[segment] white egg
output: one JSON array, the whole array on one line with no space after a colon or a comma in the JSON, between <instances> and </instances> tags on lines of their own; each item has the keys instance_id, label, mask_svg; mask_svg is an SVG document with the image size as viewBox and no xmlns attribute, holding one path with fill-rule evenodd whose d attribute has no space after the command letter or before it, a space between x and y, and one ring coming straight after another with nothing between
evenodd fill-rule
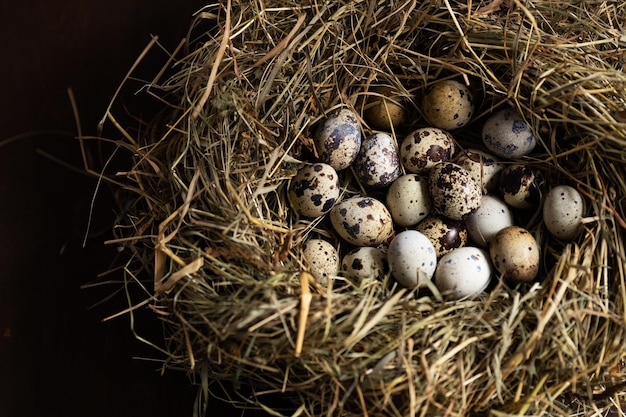
<instances>
[{"instance_id":1,"label":"white egg","mask_svg":"<svg viewBox=\"0 0 626 417\"><path fill-rule=\"evenodd\" d=\"M327 282L328 279L337 274L339 266L339 257L336 249L331 243L322 239L317 239L313 238L306 241L303 246L302 254L310 269L310 273L323 285Z\"/></svg>"},{"instance_id":2,"label":"white egg","mask_svg":"<svg viewBox=\"0 0 626 417\"><path fill-rule=\"evenodd\" d=\"M488 244L499 231L514 224L513 214L506 203L497 197L490 195L484 195L481 200L480 207L471 215L465 220L468 233L473 242L480 247L486 248Z\"/></svg>"},{"instance_id":3,"label":"white egg","mask_svg":"<svg viewBox=\"0 0 626 417\"><path fill-rule=\"evenodd\" d=\"M493 268L490 262L487 252L479 248L469 246L456 249L448 253L441 258L435 272L434 279L436 286L443 295L454 299L471 298L475 297L487 288L493 273Z\"/></svg>"},{"instance_id":4,"label":"white egg","mask_svg":"<svg viewBox=\"0 0 626 417\"><path fill-rule=\"evenodd\" d=\"M412 226L418 223L426 217L432 209L432 202L428 188L428 183L426 179L416 174L408 174L399 177L392 183L388 190L386 197L387 206L395 223L400 226L405 227Z\"/></svg>"},{"instance_id":5,"label":"white egg","mask_svg":"<svg viewBox=\"0 0 626 417\"><path fill-rule=\"evenodd\" d=\"M388 249L387 257L392 274L398 283L406 288L423 287L431 280L437 265L437 259L434 247L429 239L421 233L415 230L407 230L397 234L391 242Z\"/></svg>"},{"instance_id":6,"label":"white egg","mask_svg":"<svg viewBox=\"0 0 626 417\"><path fill-rule=\"evenodd\" d=\"M546 196L543 205L543 220L548 230L551 234L559 239L567 241L574 239L580 232L582 228L582 221L584 210L584 201L581 195L575 188L565 185L560 185L551 189Z\"/></svg>"}]
</instances>

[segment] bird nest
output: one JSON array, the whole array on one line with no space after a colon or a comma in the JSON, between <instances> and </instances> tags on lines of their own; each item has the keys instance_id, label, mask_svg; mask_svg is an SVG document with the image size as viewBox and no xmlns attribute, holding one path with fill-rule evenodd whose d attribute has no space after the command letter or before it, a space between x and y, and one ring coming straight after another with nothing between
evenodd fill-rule
<instances>
[{"instance_id":1,"label":"bird nest","mask_svg":"<svg viewBox=\"0 0 626 417\"><path fill-rule=\"evenodd\" d=\"M165 367L187 370L198 382L205 405L216 383L232 383L232 399L238 406L260 408L274 415L356 416L491 415L602 415L625 406L626 280L624 243L626 235L626 72L626 10L614 1L543 1L367 0L312 2L265 0L238 3L229 0L206 6L195 15L187 39L141 93L159 99L162 114L137 134L118 123L111 109L103 122L115 128L117 147L129 151L133 161L126 171L106 175L127 191L114 242L130 254L124 268L126 285L142 288L143 299L130 299L128 311L150 307L164 323L164 341L151 341L165 352ZM510 105L522 113L538 139L534 152L515 161L542 169L548 186L570 183L584 196L587 204L582 233L572 242L561 242L545 232L540 211L526 215L523 226L530 230L541 247L541 272L533 283L513 285L500 281L477 298L451 302L428 290L400 288L391 276L357 282L339 275L325 283L314 280L302 255L303 242L311 236L322 236L344 253L350 248L336 236L326 217L305 220L293 212L286 197L291 178L305 161L316 159L312 136L320 121L332 110L344 106L354 111L365 134L373 131L362 117L364 102L382 86L393 90L413 115L409 123L390 132L398 141L414 128L426 125L419 102L432 82L450 77L461 81L472 89L478 107L470 125L453 133L461 147L480 147L480 126L491 112ZM343 195L368 193L349 169L341 173Z\"/></svg>"}]
</instances>

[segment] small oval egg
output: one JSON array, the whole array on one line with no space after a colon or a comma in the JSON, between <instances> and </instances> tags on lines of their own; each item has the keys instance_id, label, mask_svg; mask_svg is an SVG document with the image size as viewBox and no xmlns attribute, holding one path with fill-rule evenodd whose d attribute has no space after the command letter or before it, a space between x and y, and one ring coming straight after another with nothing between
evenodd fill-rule
<instances>
[{"instance_id":1,"label":"small oval egg","mask_svg":"<svg viewBox=\"0 0 626 417\"><path fill-rule=\"evenodd\" d=\"M484 195L481 200L480 207L471 215L465 219L468 233L472 241L478 246L482 248L486 248L488 244L501 229L514 225L514 219L513 214L506 203L495 196L489 195Z\"/></svg>"},{"instance_id":2,"label":"small oval egg","mask_svg":"<svg viewBox=\"0 0 626 417\"><path fill-rule=\"evenodd\" d=\"M479 248L473 247L462 247L447 254L440 259L434 277L434 281L436 286L443 295L453 299L474 298L488 287L493 273L493 268L489 259L487 252Z\"/></svg>"},{"instance_id":3,"label":"small oval egg","mask_svg":"<svg viewBox=\"0 0 626 417\"><path fill-rule=\"evenodd\" d=\"M325 285L328 279L336 275L339 267L339 257L336 249L331 243L325 240L313 238L306 241L303 246L302 254L309 266L311 275L323 285Z\"/></svg>"},{"instance_id":4,"label":"small oval egg","mask_svg":"<svg viewBox=\"0 0 626 417\"><path fill-rule=\"evenodd\" d=\"M392 275L400 285L407 288L422 287L427 286L427 282L431 280L437 265L437 260L434 248L429 239L421 233L415 230L408 230L399 233L395 236L389 245L387 256Z\"/></svg>"},{"instance_id":5,"label":"small oval egg","mask_svg":"<svg viewBox=\"0 0 626 417\"><path fill-rule=\"evenodd\" d=\"M392 183L388 190L386 197L386 202L394 222L398 225L403 227L412 226L418 223L428 215L432 208L432 202L428 188L427 180L416 174L408 174L399 177Z\"/></svg>"},{"instance_id":6,"label":"small oval egg","mask_svg":"<svg viewBox=\"0 0 626 417\"><path fill-rule=\"evenodd\" d=\"M416 225L416 230L428 237L435 249L436 255L438 258L450 252L466 245L468 239L468 235L465 223L463 221L455 220L436 214L431 214Z\"/></svg>"},{"instance_id":7,"label":"small oval egg","mask_svg":"<svg viewBox=\"0 0 626 417\"><path fill-rule=\"evenodd\" d=\"M505 202L512 207L520 209L530 209L538 206L541 199L541 187L543 183L543 176L540 170L521 164L515 164L505 168L501 173L499 184L499 189Z\"/></svg>"},{"instance_id":8,"label":"small oval egg","mask_svg":"<svg viewBox=\"0 0 626 417\"><path fill-rule=\"evenodd\" d=\"M404 138L400 147L400 160L406 170L411 173L424 173L438 163L450 160L455 150L455 142L451 134L441 129L433 127L426 127L415 130Z\"/></svg>"},{"instance_id":9,"label":"small oval egg","mask_svg":"<svg viewBox=\"0 0 626 417\"><path fill-rule=\"evenodd\" d=\"M298 171L291 181L288 194L290 203L293 209L302 216L314 218L321 216L328 212L340 197L340 185L339 178L335 170L329 165L322 163L316 163L314 164L305 166L298 170Z\"/></svg>"},{"instance_id":10,"label":"small oval egg","mask_svg":"<svg viewBox=\"0 0 626 417\"><path fill-rule=\"evenodd\" d=\"M385 205L381 202L371 197L353 197L342 201L334 206L329 215L332 224L336 232L346 241L356 246L377 246L391 238L393 234L393 224L391 216Z\"/></svg>"},{"instance_id":11,"label":"small oval egg","mask_svg":"<svg viewBox=\"0 0 626 417\"><path fill-rule=\"evenodd\" d=\"M521 115L515 109L507 108L492 115L484 124L482 130L482 136L483 142L489 151L500 157L511 159L517 158L526 155L532 151L536 144L536 139L529 126Z\"/></svg>"},{"instance_id":12,"label":"small oval egg","mask_svg":"<svg viewBox=\"0 0 626 417\"><path fill-rule=\"evenodd\" d=\"M346 108L341 108L328 116L318 128L314 135L314 142L317 153L321 162L326 163L333 167L336 171L340 171L350 166L356 158L359 152L362 140L360 127L356 116L352 111Z\"/></svg>"},{"instance_id":13,"label":"small oval egg","mask_svg":"<svg viewBox=\"0 0 626 417\"><path fill-rule=\"evenodd\" d=\"M565 185L560 185L554 187L547 193L543 203L543 220L550 234L559 239L566 241L573 240L579 234L582 229L582 222L585 206L582 195L573 187Z\"/></svg>"},{"instance_id":14,"label":"small oval egg","mask_svg":"<svg viewBox=\"0 0 626 417\"><path fill-rule=\"evenodd\" d=\"M467 86L460 82L455 80L446 80L437 83L431 87L423 99L423 113L428 122L434 126L442 129L451 130L462 127L469 123L474 113L474 104L473 97Z\"/></svg>"},{"instance_id":15,"label":"small oval egg","mask_svg":"<svg viewBox=\"0 0 626 417\"><path fill-rule=\"evenodd\" d=\"M388 270L387 257L386 251L380 248L368 247L358 247L347 253L343 258L341 264L341 270L346 277L359 281L375 279L382 279Z\"/></svg>"},{"instance_id":16,"label":"small oval egg","mask_svg":"<svg viewBox=\"0 0 626 417\"><path fill-rule=\"evenodd\" d=\"M535 279L539 271L540 257L539 248L535 239L529 231L519 226L510 226L498 232L492 240L489 250L491 260L494 266L503 277L512 282L529 282Z\"/></svg>"},{"instance_id":17,"label":"small oval egg","mask_svg":"<svg viewBox=\"0 0 626 417\"><path fill-rule=\"evenodd\" d=\"M405 123L407 119L407 113L403 97L388 87L379 87L372 90L373 94L369 95L364 108L364 117L368 123L372 128L389 132L393 129L397 129Z\"/></svg>"},{"instance_id":18,"label":"small oval egg","mask_svg":"<svg viewBox=\"0 0 626 417\"><path fill-rule=\"evenodd\" d=\"M394 140L389 134L382 132L377 132L367 137L362 141L360 151L354 163L355 171L360 181L366 186L373 188L380 188L388 185L400 176L401 172L398 152Z\"/></svg>"},{"instance_id":19,"label":"small oval egg","mask_svg":"<svg viewBox=\"0 0 626 417\"><path fill-rule=\"evenodd\" d=\"M469 172L458 165L450 162L444 162L434 166L430 171L428 179L429 189L433 202L434 209L439 213L454 220L462 220L475 211L480 205L482 194L482 189L478 183L474 180Z\"/></svg>"},{"instance_id":20,"label":"small oval egg","mask_svg":"<svg viewBox=\"0 0 626 417\"><path fill-rule=\"evenodd\" d=\"M503 167L502 163L495 157L485 152L474 149L468 149L461 152L455 157L454 162L468 171L471 175L482 187L484 193L494 190L498 186L499 174Z\"/></svg>"}]
</instances>

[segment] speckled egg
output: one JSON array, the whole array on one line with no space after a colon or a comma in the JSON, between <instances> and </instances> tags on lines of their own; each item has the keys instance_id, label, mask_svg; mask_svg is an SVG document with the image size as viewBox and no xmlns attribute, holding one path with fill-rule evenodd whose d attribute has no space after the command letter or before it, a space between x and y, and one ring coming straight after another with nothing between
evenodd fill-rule
<instances>
[{"instance_id":1,"label":"speckled egg","mask_svg":"<svg viewBox=\"0 0 626 417\"><path fill-rule=\"evenodd\" d=\"M482 196L482 189L478 183L474 180L469 172L458 165L450 162L444 162L434 166L431 170L428 177L429 191L432 198L435 211L445 216L455 220L462 220L473 213L479 207Z\"/></svg>"},{"instance_id":2,"label":"speckled egg","mask_svg":"<svg viewBox=\"0 0 626 417\"><path fill-rule=\"evenodd\" d=\"M340 185L339 178L335 170L329 165L322 163L316 163L300 168L292 180L289 189L289 198L292 208L298 213L303 216L313 218L321 216L328 212L339 199L340 191Z\"/></svg>"},{"instance_id":3,"label":"speckled egg","mask_svg":"<svg viewBox=\"0 0 626 417\"><path fill-rule=\"evenodd\" d=\"M468 149L461 152L454 158L454 162L465 169L470 172L471 176L481 185L485 194L495 189L498 185L499 175L503 167L502 163L495 157L485 152L474 149Z\"/></svg>"},{"instance_id":4,"label":"speckled egg","mask_svg":"<svg viewBox=\"0 0 626 417\"><path fill-rule=\"evenodd\" d=\"M516 110L508 108L500 111L492 115L484 124L482 130L482 136L483 142L490 152L502 158L514 159L526 155L532 151L536 144L536 139L529 126L521 115Z\"/></svg>"},{"instance_id":5,"label":"speckled egg","mask_svg":"<svg viewBox=\"0 0 626 417\"><path fill-rule=\"evenodd\" d=\"M356 158L359 152L361 144L361 130L356 115L350 110L346 108L342 108L330 114L317 129L314 135L314 142L317 153L321 162L327 163L337 171L343 170L351 165Z\"/></svg>"},{"instance_id":6,"label":"speckled egg","mask_svg":"<svg viewBox=\"0 0 626 417\"><path fill-rule=\"evenodd\" d=\"M368 124L374 129L381 130L389 132L393 129L397 129L405 123L407 119L407 113L403 97L392 89L388 87L374 88L368 98L364 107L364 117Z\"/></svg>"},{"instance_id":7,"label":"speckled egg","mask_svg":"<svg viewBox=\"0 0 626 417\"><path fill-rule=\"evenodd\" d=\"M303 245L303 249L302 254L310 269L310 273L323 285L327 282L327 279L337 275L339 267L339 257L336 249L331 243L325 240L313 238L306 241Z\"/></svg>"},{"instance_id":8,"label":"speckled egg","mask_svg":"<svg viewBox=\"0 0 626 417\"><path fill-rule=\"evenodd\" d=\"M438 258L450 252L466 245L468 239L468 235L465 223L463 221L455 220L433 213L417 224L416 230L428 237L434 248Z\"/></svg>"},{"instance_id":9,"label":"speckled egg","mask_svg":"<svg viewBox=\"0 0 626 417\"><path fill-rule=\"evenodd\" d=\"M381 202L371 197L353 197L336 204L330 212L330 220L336 232L346 241L356 246L377 246L391 238L393 234L393 224L391 216L385 205Z\"/></svg>"},{"instance_id":10,"label":"speckled egg","mask_svg":"<svg viewBox=\"0 0 626 417\"><path fill-rule=\"evenodd\" d=\"M527 230L521 227L515 226L510 226L498 232L493 239L489 248L490 256L492 262L497 271L501 274L503 278L511 282L529 282L535 279L539 271L540 257L539 249L536 241L532 234Z\"/></svg>"},{"instance_id":11,"label":"speckled egg","mask_svg":"<svg viewBox=\"0 0 626 417\"><path fill-rule=\"evenodd\" d=\"M434 126L442 129L451 130L462 127L469 123L474 113L474 104L473 97L467 86L460 82L455 80L446 80L437 83L430 88L423 99L423 113L428 122Z\"/></svg>"},{"instance_id":12,"label":"speckled egg","mask_svg":"<svg viewBox=\"0 0 626 417\"><path fill-rule=\"evenodd\" d=\"M354 163L355 171L361 183L368 187L375 188L381 188L387 186L400 176L401 170L398 152L394 140L389 134L382 132L377 132L365 138L362 142L360 151Z\"/></svg>"},{"instance_id":13,"label":"speckled egg","mask_svg":"<svg viewBox=\"0 0 626 417\"><path fill-rule=\"evenodd\" d=\"M541 199L541 189L544 181L541 171L526 165L520 164L507 166L501 173L499 184L499 189L505 202L512 207L520 209L530 209L538 206Z\"/></svg>"},{"instance_id":14,"label":"speckled egg","mask_svg":"<svg viewBox=\"0 0 626 417\"><path fill-rule=\"evenodd\" d=\"M471 215L465 219L468 233L472 241L479 247L486 248L488 243L492 240L499 231L507 227L514 225L514 219L513 214L507 204L496 196L490 195L484 195L481 200L480 207Z\"/></svg>"},{"instance_id":15,"label":"speckled egg","mask_svg":"<svg viewBox=\"0 0 626 417\"><path fill-rule=\"evenodd\" d=\"M487 252L479 248L469 246L458 249L447 254L440 259L434 277L434 281L441 294L452 299L474 298L487 288L493 274L493 269Z\"/></svg>"},{"instance_id":16,"label":"speckled egg","mask_svg":"<svg viewBox=\"0 0 626 417\"><path fill-rule=\"evenodd\" d=\"M434 248L430 240L421 233L415 230L408 230L399 233L394 237L389 246L387 256L392 275L400 285L407 288L422 287L426 286L427 282L431 280L437 265L437 260Z\"/></svg>"},{"instance_id":17,"label":"speckled egg","mask_svg":"<svg viewBox=\"0 0 626 417\"><path fill-rule=\"evenodd\" d=\"M343 258L341 264L341 270L346 277L359 281L375 279L382 279L388 270L387 255L386 250L381 248L367 247L358 247L348 252Z\"/></svg>"},{"instance_id":18,"label":"speckled egg","mask_svg":"<svg viewBox=\"0 0 626 417\"><path fill-rule=\"evenodd\" d=\"M561 240L568 241L573 240L579 234L582 229L582 222L585 206L582 195L573 187L565 185L559 185L551 189L546 195L543 205L543 220L550 234Z\"/></svg>"},{"instance_id":19,"label":"speckled egg","mask_svg":"<svg viewBox=\"0 0 626 417\"><path fill-rule=\"evenodd\" d=\"M433 127L426 127L415 130L404 138L400 147L400 160L406 170L410 173L424 173L438 163L450 160L455 150L455 142L451 134L441 129Z\"/></svg>"},{"instance_id":20,"label":"speckled egg","mask_svg":"<svg viewBox=\"0 0 626 417\"><path fill-rule=\"evenodd\" d=\"M432 202L428 188L428 183L426 179L416 174L408 174L399 177L392 183L388 190L386 197L387 206L391 214L393 221L399 226L406 227L415 225L425 218L432 211Z\"/></svg>"}]
</instances>

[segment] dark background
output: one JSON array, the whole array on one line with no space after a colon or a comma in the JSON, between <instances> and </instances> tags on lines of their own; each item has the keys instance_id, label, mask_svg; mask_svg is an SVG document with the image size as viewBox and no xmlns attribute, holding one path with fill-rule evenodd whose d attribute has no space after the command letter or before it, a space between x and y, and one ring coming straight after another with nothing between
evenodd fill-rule
<instances>
[{"instance_id":1,"label":"dark background","mask_svg":"<svg viewBox=\"0 0 626 417\"><path fill-rule=\"evenodd\" d=\"M105 322L101 319L125 307L123 297L89 308L111 292L111 288L80 289L82 285L95 280L98 273L109 270L116 248L103 244L115 212L111 194L105 186L96 199L91 235L84 249L82 244L96 183L94 179L70 170L42 154L47 153L67 163L80 167L82 163L76 138L76 126L67 91L70 87L76 98L84 134L93 135L110 99L121 80L154 33L170 52L186 34L193 14L202 5L200 1L146 0L51 1L47 0L18 1L0 0L0 83L0 210L0 416L191 416L196 390L183 372L168 371L161 377L158 363L136 358L163 358L158 352L137 341L131 332L128 316ZM159 339L161 329L148 311L138 312L142 336ZM155 49L140 67L148 79L160 68L166 56ZM243 415L215 402L209 415Z\"/></svg>"}]
</instances>

